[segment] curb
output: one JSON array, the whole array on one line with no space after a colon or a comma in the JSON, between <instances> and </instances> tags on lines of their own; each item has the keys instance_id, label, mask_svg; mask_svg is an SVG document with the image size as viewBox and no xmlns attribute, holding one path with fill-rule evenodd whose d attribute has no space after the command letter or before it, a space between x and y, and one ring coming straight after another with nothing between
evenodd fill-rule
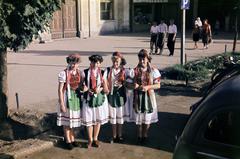
<instances>
[{"instance_id":1,"label":"curb","mask_svg":"<svg viewBox=\"0 0 240 159\"><path fill-rule=\"evenodd\" d=\"M28 147L20 149L21 150L17 150L13 152L7 153L10 155L14 158L18 158L23 157L27 155L28 155L38 152L42 151L49 148L53 147L54 143L49 141L38 140L38 141L34 143Z\"/></svg>"}]
</instances>

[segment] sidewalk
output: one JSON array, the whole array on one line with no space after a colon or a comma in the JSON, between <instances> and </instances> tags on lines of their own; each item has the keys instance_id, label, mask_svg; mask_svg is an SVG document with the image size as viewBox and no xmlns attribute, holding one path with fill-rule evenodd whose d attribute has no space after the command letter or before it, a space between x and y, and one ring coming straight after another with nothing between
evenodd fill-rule
<instances>
[{"instance_id":1,"label":"sidewalk","mask_svg":"<svg viewBox=\"0 0 240 159\"><path fill-rule=\"evenodd\" d=\"M16 104L15 93L18 93L19 98L20 108L36 109L43 112L55 112L56 107L50 107L50 105L56 105L57 97L57 76L59 72L65 68L66 64L65 59L68 54L75 53L81 54L82 60L80 67L82 69L87 68L89 65L88 57L93 54L101 54L104 59L102 66L105 67L111 65L111 55L113 51L119 51L123 53L127 61L126 67L134 68L137 64L137 54L140 49L144 48L149 49L149 36L146 34L117 34L119 35L101 36L92 38L82 39L77 38L56 40L52 42L43 44L32 44L25 50L17 53L9 52L8 57L8 73L9 95L9 103L10 109L16 108ZM233 40L230 40L231 35L226 34L217 36L216 38L207 50L202 48L202 44L200 41L198 50L193 49L193 42L189 35L187 35L186 42L186 48L187 60L193 60L208 56L210 56L224 52L226 44L227 46L227 51L231 51ZM154 55L153 56L152 64L161 69L180 63L180 40L178 37L175 48L175 53L173 57L168 56L169 53L165 44L165 49L162 56ZM237 50L240 51L240 46L238 41ZM226 37L226 39L221 39L222 37Z\"/></svg>"}]
</instances>

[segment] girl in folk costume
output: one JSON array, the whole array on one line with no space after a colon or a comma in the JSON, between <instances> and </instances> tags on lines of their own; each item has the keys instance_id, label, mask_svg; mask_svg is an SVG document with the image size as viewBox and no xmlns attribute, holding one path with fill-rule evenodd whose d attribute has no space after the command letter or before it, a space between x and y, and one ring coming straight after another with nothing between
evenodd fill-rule
<instances>
[{"instance_id":1,"label":"girl in folk costume","mask_svg":"<svg viewBox=\"0 0 240 159\"><path fill-rule=\"evenodd\" d=\"M148 136L148 131L151 123L154 123L158 121L157 107L154 89L159 89L160 87L160 78L161 76L159 70L150 66L151 58L148 53L147 50L143 49L138 53L139 62L136 68L134 68L134 89L133 106L135 111L136 119L135 119L138 126L138 141L140 144L144 144L147 142Z\"/></svg>"},{"instance_id":2,"label":"girl in folk costume","mask_svg":"<svg viewBox=\"0 0 240 159\"><path fill-rule=\"evenodd\" d=\"M122 126L124 122L125 114L127 110L125 107L126 99L125 79L126 81L125 68L122 66L126 64L125 60L120 52L114 52L112 56L112 60L113 64L112 67L108 67L105 71L104 76L105 76L107 80L109 93L108 92L109 112L110 122L112 125L112 133L113 137L110 142L113 143L123 142L122 131Z\"/></svg>"},{"instance_id":3,"label":"girl in folk costume","mask_svg":"<svg viewBox=\"0 0 240 159\"><path fill-rule=\"evenodd\" d=\"M102 125L108 122L108 104L107 97L105 94L106 90L107 92L107 87L104 79L103 78L101 69L99 68L103 60L102 56L98 55L93 55L89 57L90 62L90 68L86 69L83 73L84 80L83 93L84 91L82 114L82 123L87 127L88 135L88 143L87 147L89 148L93 146L95 147L99 147L98 135L99 135L101 125Z\"/></svg>"},{"instance_id":4,"label":"girl in folk costume","mask_svg":"<svg viewBox=\"0 0 240 159\"><path fill-rule=\"evenodd\" d=\"M79 86L83 79L81 77L81 73L79 69L78 68L80 61L80 56L77 54L71 54L66 58L68 65L68 66L65 70L60 72L58 76L59 85L58 86L59 107L57 119L57 125L59 126L63 126L65 141L66 139L66 148L70 150L74 147L80 146L79 145L75 140L73 129L73 128L78 127L80 127L81 123L80 114L80 107L81 105L79 96L78 91Z\"/></svg>"}]
</instances>

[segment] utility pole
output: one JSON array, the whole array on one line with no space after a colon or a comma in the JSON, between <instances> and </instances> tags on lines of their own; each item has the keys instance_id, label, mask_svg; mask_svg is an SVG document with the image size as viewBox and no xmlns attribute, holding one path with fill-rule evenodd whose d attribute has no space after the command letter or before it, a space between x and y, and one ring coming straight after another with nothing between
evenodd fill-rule
<instances>
[{"instance_id":1,"label":"utility pole","mask_svg":"<svg viewBox=\"0 0 240 159\"><path fill-rule=\"evenodd\" d=\"M185 19L186 15L186 11L184 8L182 11L182 23L181 38L181 54L180 59L181 57L180 62L181 60L181 65L184 65L185 63L185 58L184 60L185 54L185 21L186 17Z\"/></svg>"},{"instance_id":2,"label":"utility pole","mask_svg":"<svg viewBox=\"0 0 240 159\"><path fill-rule=\"evenodd\" d=\"M185 58L184 60L185 56L185 25L186 21L185 23L186 15L186 9L189 9L190 5L190 0L181 0L181 4L182 16L182 23L181 38L181 55L180 57L181 65L184 65L185 63Z\"/></svg>"}]
</instances>

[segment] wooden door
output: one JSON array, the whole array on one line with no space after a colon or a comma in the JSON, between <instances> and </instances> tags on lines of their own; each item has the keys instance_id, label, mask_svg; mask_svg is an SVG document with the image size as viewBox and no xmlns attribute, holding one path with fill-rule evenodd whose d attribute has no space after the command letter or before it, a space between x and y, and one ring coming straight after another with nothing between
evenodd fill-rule
<instances>
[{"instance_id":1,"label":"wooden door","mask_svg":"<svg viewBox=\"0 0 240 159\"><path fill-rule=\"evenodd\" d=\"M53 20L51 24L51 29L52 39L75 37L76 37L77 33L76 22L77 15L76 14L76 0L65 0L65 4L62 4L61 10L55 12L53 16Z\"/></svg>"}]
</instances>

